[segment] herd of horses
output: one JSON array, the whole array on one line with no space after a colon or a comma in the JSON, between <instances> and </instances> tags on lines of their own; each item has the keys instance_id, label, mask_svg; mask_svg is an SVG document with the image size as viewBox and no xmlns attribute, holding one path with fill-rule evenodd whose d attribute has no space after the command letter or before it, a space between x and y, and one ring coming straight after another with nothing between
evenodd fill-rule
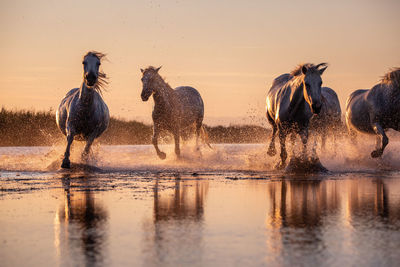
<instances>
[{"instance_id":1,"label":"herd of horses","mask_svg":"<svg viewBox=\"0 0 400 267\"><path fill-rule=\"evenodd\" d=\"M342 114L338 97L335 91L328 87L322 87L322 75L328 66L325 62L317 65L308 63L297 66L292 72L280 75L273 82L266 99L266 116L272 127L272 137L266 154L273 156L277 153L275 146L275 138L278 134L280 146L280 161L276 168L280 169L286 166L287 153L286 148L286 139L289 135L294 144L297 135L301 137L302 147L302 157L307 158L307 146L309 135L321 136L323 145L325 144L326 134L331 128L340 127ZM109 122L109 110L103 99L101 94L103 86L107 83L107 77L100 69L101 62L105 55L91 50L83 58L83 81L81 87L70 90L62 100L56 114L56 121L58 126L67 139L67 144L61 168L70 168L70 151L73 140L87 141L82 155L82 159L87 159L93 141L107 129ZM155 103L152 115L154 125L152 141L159 158L165 159L167 155L158 148L158 139L160 131L169 131L174 136L176 156L180 158L180 139L183 132L189 128L195 129L196 137L196 147L199 148L199 138L203 138L208 145L206 132L202 124L204 116L204 104L201 96L195 88L187 86L183 86L173 89L159 74L160 68L149 67L141 70L143 87L141 95L142 100L147 101L152 95ZM350 135L354 138L357 132L361 132L376 135L376 148L370 155L375 158L381 156L388 143L388 138L385 133L386 129L400 130L400 68L396 68L385 74L381 81L370 89L354 91L347 99L345 114L346 125ZM319 162L316 152L316 137L314 143L311 155L311 160Z\"/></svg>"}]
</instances>

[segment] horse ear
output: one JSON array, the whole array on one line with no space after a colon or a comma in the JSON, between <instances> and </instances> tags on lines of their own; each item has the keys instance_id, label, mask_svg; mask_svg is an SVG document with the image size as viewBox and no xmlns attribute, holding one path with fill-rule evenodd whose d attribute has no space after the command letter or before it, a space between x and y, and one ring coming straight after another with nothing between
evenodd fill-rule
<instances>
[{"instance_id":1,"label":"horse ear","mask_svg":"<svg viewBox=\"0 0 400 267\"><path fill-rule=\"evenodd\" d=\"M140 70L143 74L144 72L144 71L141 67Z\"/></svg>"},{"instance_id":2,"label":"horse ear","mask_svg":"<svg viewBox=\"0 0 400 267\"><path fill-rule=\"evenodd\" d=\"M163 66L161 66L159 67L154 71L158 72L161 68Z\"/></svg>"},{"instance_id":3,"label":"horse ear","mask_svg":"<svg viewBox=\"0 0 400 267\"><path fill-rule=\"evenodd\" d=\"M306 66L302 66L302 69L301 70L304 75L306 74L308 69L307 68Z\"/></svg>"},{"instance_id":4,"label":"horse ear","mask_svg":"<svg viewBox=\"0 0 400 267\"><path fill-rule=\"evenodd\" d=\"M328 66L324 66L324 67L318 70L320 75L322 75L325 70L326 70Z\"/></svg>"}]
</instances>

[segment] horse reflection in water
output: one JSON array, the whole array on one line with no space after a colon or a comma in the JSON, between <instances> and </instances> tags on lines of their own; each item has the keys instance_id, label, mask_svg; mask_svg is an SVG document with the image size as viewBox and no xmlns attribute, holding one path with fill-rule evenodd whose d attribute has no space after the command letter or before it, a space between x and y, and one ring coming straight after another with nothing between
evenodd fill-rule
<instances>
[{"instance_id":1,"label":"horse reflection in water","mask_svg":"<svg viewBox=\"0 0 400 267\"><path fill-rule=\"evenodd\" d=\"M376 149L370 153L372 158L381 157L389 141L385 131L390 128L400 132L400 68L396 68L384 76L380 83L368 90L357 90L352 93L347 100L346 107L346 122L348 129L354 140L357 132L359 132L376 135Z\"/></svg>"},{"instance_id":2,"label":"horse reflection in water","mask_svg":"<svg viewBox=\"0 0 400 267\"><path fill-rule=\"evenodd\" d=\"M72 263L66 265L77 266L90 266L103 265L105 260L104 249L107 242L106 230L108 215L106 209L95 200L93 192L91 192L88 177L78 178L72 178L76 182L80 183L80 187L84 187L84 189L72 190L71 177L68 173L62 177L62 181L64 189L64 202L57 213L60 228L59 233L55 233L58 239L60 259L66 263Z\"/></svg>"},{"instance_id":3,"label":"horse reflection in water","mask_svg":"<svg viewBox=\"0 0 400 267\"><path fill-rule=\"evenodd\" d=\"M273 157L276 153L275 146L275 136L278 131L281 150L280 155L281 160L276 168L283 169L286 165L287 152L286 151L286 136L293 133L300 135L303 145L303 152L302 157L304 161L307 157L307 146L309 126L310 120L313 115L319 113L322 107L321 96L321 89L322 81L321 76L327 67L327 63L323 63L316 65L308 63L300 65L290 73L284 74L275 79L267 95L266 106L266 114L269 122L273 129L270 143L267 154ZM315 154L313 159L315 166L320 165L321 169L323 168Z\"/></svg>"},{"instance_id":4,"label":"horse reflection in water","mask_svg":"<svg viewBox=\"0 0 400 267\"><path fill-rule=\"evenodd\" d=\"M154 231L149 232L153 235L148 238L150 242L149 247L155 251L150 254L149 265L164 266L162 265L172 266L176 266L183 262L199 262L202 254L201 246L202 240L202 227L204 211L204 206L208 191L208 181L190 180L185 180L176 174L174 189L159 190L162 182L161 178L156 180L154 190L154 212L153 223Z\"/></svg>"},{"instance_id":5,"label":"horse reflection in water","mask_svg":"<svg viewBox=\"0 0 400 267\"><path fill-rule=\"evenodd\" d=\"M388 188L383 179L375 179L361 184L356 180L353 180L340 182L315 180L289 181L272 182L268 187L269 195L272 204L270 212L269 222L276 225L280 225L284 227L315 227L324 223L323 217L330 214L338 212L344 208L348 209L345 220L352 221L351 216L365 216L366 213L371 212L374 216L389 217L389 209ZM400 213L393 210L394 216L400 217ZM344 201L347 205L343 208Z\"/></svg>"},{"instance_id":6,"label":"horse reflection in water","mask_svg":"<svg viewBox=\"0 0 400 267\"><path fill-rule=\"evenodd\" d=\"M194 126L196 134L196 146L199 151L199 139L201 134L204 141L211 149L205 129L202 125L204 114L204 103L199 93L195 88L187 86L183 86L172 89L169 84L165 82L158 72L160 68L149 67L144 70L140 69L143 75L142 79L143 87L141 97L143 101L147 101L152 94L153 96L155 105L152 113L153 123L153 133L152 142L155 148L156 152L160 159L165 159L167 155L158 148L158 138L161 131L166 130L173 134L175 142L175 152L178 158L180 157L180 138L184 131Z\"/></svg>"},{"instance_id":7,"label":"horse reflection in water","mask_svg":"<svg viewBox=\"0 0 400 267\"><path fill-rule=\"evenodd\" d=\"M267 185L268 197L270 203L265 225L269 231L267 242L269 249L275 251L277 257L281 257L282 261L291 260L295 261L283 264L290 265L296 261L296 257L286 257L300 246L305 251L314 252L300 257L308 257L317 265L323 265L326 259L324 255L317 256L320 252L338 242L345 244L354 243L356 238L364 238L363 222L390 224L397 225L400 213L392 199L392 206L389 205L389 188L386 184L384 179L372 179L361 183L356 180L341 181L309 180L305 179L301 181L292 180L272 182ZM347 228L348 236L353 240L335 240L346 237L325 236L323 230L328 227ZM290 229L304 229L304 231L295 231L300 234L294 236ZM343 246L343 250L355 248ZM332 221L337 221L335 225L330 225Z\"/></svg>"},{"instance_id":8,"label":"horse reflection in water","mask_svg":"<svg viewBox=\"0 0 400 267\"><path fill-rule=\"evenodd\" d=\"M80 88L75 88L69 91L61 102L56 114L56 121L58 126L61 131L67 138L67 144L61 168L70 168L70 151L71 145L74 139L82 141L86 141L86 145L82 154L82 158L86 160L89 154L92 143L98 137L105 131L109 123L109 111L107 106L100 95L102 88L106 83L106 75L102 72L98 70L102 59L105 55L101 53L92 51L87 53L84 57L82 64L84 69L83 82Z\"/></svg>"}]
</instances>

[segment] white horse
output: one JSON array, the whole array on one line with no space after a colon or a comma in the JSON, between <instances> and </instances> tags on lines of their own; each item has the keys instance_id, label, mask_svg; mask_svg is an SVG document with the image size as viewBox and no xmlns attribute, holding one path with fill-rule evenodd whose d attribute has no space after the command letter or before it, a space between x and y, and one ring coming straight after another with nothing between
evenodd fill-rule
<instances>
[{"instance_id":1,"label":"white horse","mask_svg":"<svg viewBox=\"0 0 400 267\"><path fill-rule=\"evenodd\" d=\"M331 134L335 142L337 133L342 129L341 112L340 102L336 93L334 90L328 87L321 87L321 99L322 105L320 113L316 115L311 118L310 127L314 135L315 139L319 136L321 137L321 146L323 150L325 149L326 141L328 134Z\"/></svg>"},{"instance_id":2,"label":"white horse","mask_svg":"<svg viewBox=\"0 0 400 267\"><path fill-rule=\"evenodd\" d=\"M327 67L327 63L323 63L316 65L307 63L300 65L290 73L284 74L275 79L267 95L266 106L266 114L269 122L273 128L271 140L267 154L271 156L276 155L275 142L275 135L278 130L281 149L280 156L281 160L277 167L281 169L285 167L285 163L287 156L285 141L288 134L295 133L300 135L303 145L303 156L305 159L307 148L308 134L310 119L315 114L319 114L322 106L321 95L321 87L322 81L321 76Z\"/></svg>"},{"instance_id":3,"label":"white horse","mask_svg":"<svg viewBox=\"0 0 400 267\"><path fill-rule=\"evenodd\" d=\"M107 83L105 74L99 71L99 67L102 59L105 55L99 52L91 51L85 55L82 62L84 71L83 76L83 82L80 88L75 88L69 91L61 102L56 114L56 121L59 128L67 138L67 145L61 167L64 168L70 168L70 148L73 140L86 141L86 145L82 154L82 158L86 159L90 151L90 148L95 138L99 137L106 129L109 123L109 111L107 106L100 95L102 87Z\"/></svg>"},{"instance_id":4,"label":"white horse","mask_svg":"<svg viewBox=\"0 0 400 267\"><path fill-rule=\"evenodd\" d=\"M351 136L355 135L357 131L376 135L376 149L370 153L372 158L381 157L389 141L388 137L385 133L385 130L390 128L400 132L400 68L397 68L385 75L380 83L368 90L357 90L352 93L347 100L346 107L346 124Z\"/></svg>"},{"instance_id":5,"label":"white horse","mask_svg":"<svg viewBox=\"0 0 400 267\"><path fill-rule=\"evenodd\" d=\"M180 157L180 149L179 144L182 131L194 125L196 130L196 147L198 148L200 134L203 134L207 145L211 147L207 141L207 135L202 125L204 114L204 104L199 92L193 87L183 86L172 89L163 79L158 72L160 68L149 67L144 70L140 69L143 75L142 79L143 87L141 97L143 101L147 101L152 94L155 104L152 114L154 124L152 142L160 159L165 159L167 155L158 148L158 138L160 131L167 130L173 134L175 142L175 152L178 158Z\"/></svg>"}]
</instances>

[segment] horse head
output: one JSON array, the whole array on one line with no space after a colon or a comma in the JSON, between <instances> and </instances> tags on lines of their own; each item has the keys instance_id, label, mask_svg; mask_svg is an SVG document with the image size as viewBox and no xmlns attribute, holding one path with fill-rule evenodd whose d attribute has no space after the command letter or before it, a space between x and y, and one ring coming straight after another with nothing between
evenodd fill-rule
<instances>
[{"instance_id":1,"label":"horse head","mask_svg":"<svg viewBox=\"0 0 400 267\"><path fill-rule=\"evenodd\" d=\"M321 89L322 81L321 76L327 67L327 63L321 63L317 65L309 64L302 65L301 72L303 75L302 81L303 83L303 89L304 97L306 101L309 105L311 109L312 113L317 114L321 111L322 104L321 95Z\"/></svg>"},{"instance_id":2,"label":"horse head","mask_svg":"<svg viewBox=\"0 0 400 267\"><path fill-rule=\"evenodd\" d=\"M88 52L84 57L82 62L84 70L84 81L87 87L90 88L94 87L97 84L99 76L99 68L101 64L101 58L106 56L102 54L97 52Z\"/></svg>"},{"instance_id":3,"label":"horse head","mask_svg":"<svg viewBox=\"0 0 400 267\"><path fill-rule=\"evenodd\" d=\"M144 70L142 68L141 71L143 75L141 79L141 80L143 84L143 88L141 93L141 97L143 101L147 101L152 94L153 94L155 87L154 85L155 79L158 75L158 71L160 70L161 66L159 68L149 67Z\"/></svg>"}]
</instances>

